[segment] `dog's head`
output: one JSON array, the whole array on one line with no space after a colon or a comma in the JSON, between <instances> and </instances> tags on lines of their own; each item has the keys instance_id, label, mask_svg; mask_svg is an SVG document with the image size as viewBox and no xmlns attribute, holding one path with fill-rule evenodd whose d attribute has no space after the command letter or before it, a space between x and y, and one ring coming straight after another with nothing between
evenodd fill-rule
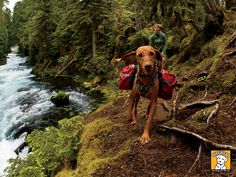
<instances>
[{"instance_id":1,"label":"dog's head","mask_svg":"<svg viewBox=\"0 0 236 177\"><path fill-rule=\"evenodd\" d=\"M151 46L141 46L135 51L129 53L123 56L122 59L123 60L130 64L138 64L141 71L146 75L152 74L155 69L156 65L156 63L159 68L162 68L162 57L159 51L154 48Z\"/></svg>"},{"instance_id":2,"label":"dog's head","mask_svg":"<svg viewBox=\"0 0 236 177\"><path fill-rule=\"evenodd\" d=\"M225 163L227 160L227 158L222 155L217 155L217 164L221 165L225 164Z\"/></svg>"}]
</instances>

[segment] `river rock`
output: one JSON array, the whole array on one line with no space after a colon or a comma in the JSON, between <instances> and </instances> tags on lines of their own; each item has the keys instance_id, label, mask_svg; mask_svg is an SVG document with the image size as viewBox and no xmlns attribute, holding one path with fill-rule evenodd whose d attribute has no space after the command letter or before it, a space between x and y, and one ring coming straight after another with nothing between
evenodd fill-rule
<instances>
[{"instance_id":1,"label":"river rock","mask_svg":"<svg viewBox=\"0 0 236 177\"><path fill-rule=\"evenodd\" d=\"M51 99L51 100L55 105L60 106L64 106L69 104L69 95L62 91L59 91L57 94L52 96Z\"/></svg>"},{"instance_id":2,"label":"river rock","mask_svg":"<svg viewBox=\"0 0 236 177\"><path fill-rule=\"evenodd\" d=\"M16 91L19 92L28 91L32 88L30 87L22 87L24 88L20 88Z\"/></svg>"}]
</instances>

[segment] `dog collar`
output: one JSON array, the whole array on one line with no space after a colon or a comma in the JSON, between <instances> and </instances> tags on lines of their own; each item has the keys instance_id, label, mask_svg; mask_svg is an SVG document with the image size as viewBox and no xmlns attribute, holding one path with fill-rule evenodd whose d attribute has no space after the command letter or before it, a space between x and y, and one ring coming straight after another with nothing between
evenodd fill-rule
<instances>
[{"instance_id":1,"label":"dog collar","mask_svg":"<svg viewBox=\"0 0 236 177\"><path fill-rule=\"evenodd\" d=\"M138 90L140 94L141 95L145 95L150 89L154 84L154 82L158 77L158 73L154 72L156 73L155 76L146 83L144 82L144 78L148 77L145 75L145 76L137 74L136 83Z\"/></svg>"}]
</instances>

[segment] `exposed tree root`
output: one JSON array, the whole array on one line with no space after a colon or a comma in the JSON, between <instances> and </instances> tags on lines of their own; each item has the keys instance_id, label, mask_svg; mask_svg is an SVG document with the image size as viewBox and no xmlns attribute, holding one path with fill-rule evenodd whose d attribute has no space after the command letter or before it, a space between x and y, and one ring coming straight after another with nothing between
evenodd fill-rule
<instances>
[{"instance_id":1,"label":"exposed tree root","mask_svg":"<svg viewBox=\"0 0 236 177\"><path fill-rule=\"evenodd\" d=\"M207 119L207 124L209 124L210 119L218 112L219 108L219 104L217 104L216 103L215 108L210 114Z\"/></svg>"},{"instance_id":2,"label":"exposed tree root","mask_svg":"<svg viewBox=\"0 0 236 177\"><path fill-rule=\"evenodd\" d=\"M208 93L207 91L207 87L206 85L205 92L206 90L204 97L203 97L198 101L204 100L206 97Z\"/></svg>"},{"instance_id":3,"label":"exposed tree root","mask_svg":"<svg viewBox=\"0 0 236 177\"><path fill-rule=\"evenodd\" d=\"M233 101L228 105L231 106L236 102L236 96Z\"/></svg>"},{"instance_id":4,"label":"exposed tree root","mask_svg":"<svg viewBox=\"0 0 236 177\"><path fill-rule=\"evenodd\" d=\"M191 173L193 169L197 163L200 159L202 151L202 142L199 147L197 156L194 162L188 171L188 173L184 176L186 177L190 176Z\"/></svg>"},{"instance_id":5,"label":"exposed tree root","mask_svg":"<svg viewBox=\"0 0 236 177\"><path fill-rule=\"evenodd\" d=\"M179 92L177 92L175 100L173 102L173 118L175 121L176 113L176 103L178 98Z\"/></svg>"},{"instance_id":6,"label":"exposed tree root","mask_svg":"<svg viewBox=\"0 0 236 177\"><path fill-rule=\"evenodd\" d=\"M219 100L218 98L217 100L207 101L199 101L184 105L180 105L179 110L190 109L192 109L198 107L204 107L202 108L210 106L218 102Z\"/></svg>"},{"instance_id":7,"label":"exposed tree root","mask_svg":"<svg viewBox=\"0 0 236 177\"><path fill-rule=\"evenodd\" d=\"M166 101L163 101L161 104L166 111L169 112L171 111L171 109L169 105L168 105Z\"/></svg>"},{"instance_id":8,"label":"exposed tree root","mask_svg":"<svg viewBox=\"0 0 236 177\"><path fill-rule=\"evenodd\" d=\"M236 151L236 146L229 145L217 143L210 140L206 138L205 138L198 134L190 131L186 130L176 127L171 127L164 125L159 125L160 128L162 128L175 131L189 135L190 135L200 140L205 143L207 143L213 146L218 148L227 149L231 150Z\"/></svg>"},{"instance_id":9,"label":"exposed tree root","mask_svg":"<svg viewBox=\"0 0 236 177\"><path fill-rule=\"evenodd\" d=\"M197 163L200 159L202 150L202 143L201 141L199 148L197 156L194 162L188 171L187 175L184 177L188 177L191 173ZM216 114L219 109L219 104L217 104L216 103L215 108L210 114L207 119L207 125L209 125L209 122L212 117Z\"/></svg>"}]
</instances>

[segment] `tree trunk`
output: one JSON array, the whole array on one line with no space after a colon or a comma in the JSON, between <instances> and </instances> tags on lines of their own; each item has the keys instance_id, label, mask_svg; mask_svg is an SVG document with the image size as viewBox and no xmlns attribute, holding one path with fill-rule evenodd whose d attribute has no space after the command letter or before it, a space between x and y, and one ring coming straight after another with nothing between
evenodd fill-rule
<instances>
[{"instance_id":1,"label":"tree trunk","mask_svg":"<svg viewBox=\"0 0 236 177\"><path fill-rule=\"evenodd\" d=\"M157 10L157 7L158 1L154 0L152 0L151 7L150 17L149 20L152 21L153 19L154 18L155 18Z\"/></svg>"},{"instance_id":2,"label":"tree trunk","mask_svg":"<svg viewBox=\"0 0 236 177\"><path fill-rule=\"evenodd\" d=\"M135 9L135 15L136 27L136 31L138 31L142 30L142 26L141 15L137 12L139 12L138 8L139 6L138 1L135 1L134 7Z\"/></svg>"},{"instance_id":3,"label":"tree trunk","mask_svg":"<svg viewBox=\"0 0 236 177\"><path fill-rule=\"evenodd\" d=\"M95 57L96 55L97 41L97 36L95 26L96 25L92 24L92 53L93 55L91 56Z\"/></svg>"}]
</instances>

